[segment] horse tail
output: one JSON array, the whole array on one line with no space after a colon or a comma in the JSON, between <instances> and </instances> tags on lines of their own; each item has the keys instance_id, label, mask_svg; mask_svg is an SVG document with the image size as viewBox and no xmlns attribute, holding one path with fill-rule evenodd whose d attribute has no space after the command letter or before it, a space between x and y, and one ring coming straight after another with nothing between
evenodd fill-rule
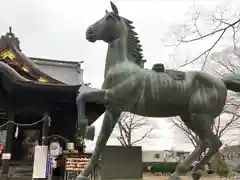
<instances>
[{"instance_id":1,"label":"horse tail","mask_svg":"<svg viewBox=\"0 0 240 180\"><path fill-rule=\"evenodd\" d=\"M230 90L236 92L240 92L240 73L236 73L234 74L228 75L222 78L222 80L229 91Z\"/></svg>"},{"instance_id":2,"label":"horse tail","mask_svg":"<svg viewBox=\"0 0 240 180\"><path fill-rule=\"evenodd\" d=\"M200 82L204 82L205 85L211 87L212 87L213 84L217 85L219 87L225 87L223 82L220 79L220 81L213 76L207 73L198 71L190 71L186 73L185 84L186 82L186 87L191 88L192 84L197 81Z\"/></svg>"}]
</instances>

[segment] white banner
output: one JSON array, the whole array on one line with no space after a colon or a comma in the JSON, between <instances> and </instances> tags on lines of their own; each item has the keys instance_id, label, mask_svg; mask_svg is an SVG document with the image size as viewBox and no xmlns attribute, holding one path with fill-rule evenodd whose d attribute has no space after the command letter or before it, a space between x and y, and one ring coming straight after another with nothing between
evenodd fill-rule
<instances>
[{"instance_id":1,"label":"white banner","mask_svg":"<svg viewBox=\"0 0 240 180\"><path fill-rule=\"evenodd\" d=\"M48 146L35 146L34 162L33 171L33 178L46 178L47 163L48 155Z\"/></svg>"}]
</instances>

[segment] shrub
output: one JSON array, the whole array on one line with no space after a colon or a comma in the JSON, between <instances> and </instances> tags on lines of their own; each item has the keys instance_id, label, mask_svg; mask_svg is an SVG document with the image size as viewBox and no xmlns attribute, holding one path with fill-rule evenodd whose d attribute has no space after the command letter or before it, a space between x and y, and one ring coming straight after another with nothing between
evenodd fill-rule
<instances>
[{"instance_id":1,"label":"shrub","mask_svg":"<svg viewBox=\"0 0 240 180\"><path fill-rule=\"evenodd\" d=\"M150 172L153 173L157 172L166 173L172 173L174 172L176 167L178 163L176 162L161 162L156 164L155 164L151 166L151 168Z\"/></svg>"}]
</instances>

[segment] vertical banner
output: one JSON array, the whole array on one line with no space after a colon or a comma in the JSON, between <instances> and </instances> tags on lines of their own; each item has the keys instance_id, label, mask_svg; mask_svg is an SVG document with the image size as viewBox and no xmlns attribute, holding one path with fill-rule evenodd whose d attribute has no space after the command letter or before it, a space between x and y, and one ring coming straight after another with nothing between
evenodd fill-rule
<instances>
[{"instance_id":1,"label":"vertical banner","mask_svg":"<svg viewBox=\"0 0 240 180\"><path fill-rule=\"evenodd\" d=\"M49 179L47 180L51 180L52 172L52 158L49 152L47 156L46 172L46 177Z\"/></svg>"},{"instance_id":2,"label":"vertical banner","mask_svg":"<svg viewBox=\"0 0 240 180\"><path fill-rule=\"evenodd\" d=\"M33 178L46 178L47 169L48 153L48 146L35 146L34 162L33 171Z\"/></svg>"}]
</instances>

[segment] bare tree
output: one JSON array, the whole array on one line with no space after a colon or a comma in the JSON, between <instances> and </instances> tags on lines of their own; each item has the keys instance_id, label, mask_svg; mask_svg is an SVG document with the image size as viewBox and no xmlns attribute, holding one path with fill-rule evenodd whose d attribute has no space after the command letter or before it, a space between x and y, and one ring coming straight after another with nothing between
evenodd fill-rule
<instances>
[{"instance_id":1,"label":"bare tree","mask_svg":"<svg viewBox=\"0 0 240 180\"><path fill-rule=\"evenodd\" d=\"M193 12L190 19L183 24L173 27L171 33L172 33L171 37L172 37L175 45L174 46L178 47L183 44L196 43L200 43L205 42L210 45L208 47L204 46L206 48L202 52L195 56L196 57L189 58L182 64L177 68L181 68L194 63L194 62L198 62L198 64L201 64L201 70L203 70L206 64L209 57L216 47L220 42L226 40L229 42L229 38L231 38L232 45L228 44L230 48L231 45L234 50L237 48L237 43L239 42L240 18L240 13L232 13L234 12L226 3L224 6L218 7L213 11L207 12L201 9L194 7Z\"/></svg>"},{"instance_id":2,"label":"bare tree","mask_svg":"<svg viewBox=\"0 0 240 180\"><path fill-rule=\"evenodd\" d=\"M138 116L131 113L125 112L123 113L122 113L119 119L117 124L116 129L119 134L117 137L118 141L120 142L122 146L133 146L142 141L150 135L150 133L153 129L153 127L148 123L148 119L144 117ZM142 129L141 132L144 134L139 133L139 130Z\"/></svg>"},{"instance_id":3,"label":"bare tree","mask_svg":"<svg viewBox=\"0 0 240 180\"><path fill-rule=\"evenodd\" d=\"M219 76L221 76L227 73L232 73L239 72L240 68L239 64L240 60L240 51L237 45L240 39L240 13L233 10L229 5L225 3L212 10L205 10L201 8L193 7L190 13L190 18L181 25L181 23L173 27L169 37L173 38L174 46L178 48L183 45L195 43L200 43L204 42L204 50L199 54L192 58L188 58L185 62L178 67L181 68L197 62L199 67L199 64L202 71L205 68L207 61L211 59L211 64L208 64L208 68L213 67L211 71ZM223 137L228 130L239 127L238 124L239 117L238 113L239 109L240 101L239 97L240 93L229 92L227 103L222 114L216 118L213 128L216 134L221 138ZM182 122L179 118L171 118L172 123L185 134L185 135L195 148L198 142L198 137L189 130ZM221 53L215 53L217 45L226 40L227 47L226 50L221 50ZM206 44L210 44L209 47L206 48ZM235 56L234 58L232 52Z\"/></svg>"},{"instance_id":4,"label":"bare tree","mask_svg":"<svg viewBox=\"0 0 240 180\"><path fill-rule=\"evenodd\" d=\"M194 147L196 147L198 143L198 136L191 131L183 122L179 117L173 117L168 119L173 123L175 130L177 130L178 134L179 135L179 133L182 133L183 136L178 136L179 137L180 137L182 141L186 142L190 142Z\"/></svg>"}]
</instances>

